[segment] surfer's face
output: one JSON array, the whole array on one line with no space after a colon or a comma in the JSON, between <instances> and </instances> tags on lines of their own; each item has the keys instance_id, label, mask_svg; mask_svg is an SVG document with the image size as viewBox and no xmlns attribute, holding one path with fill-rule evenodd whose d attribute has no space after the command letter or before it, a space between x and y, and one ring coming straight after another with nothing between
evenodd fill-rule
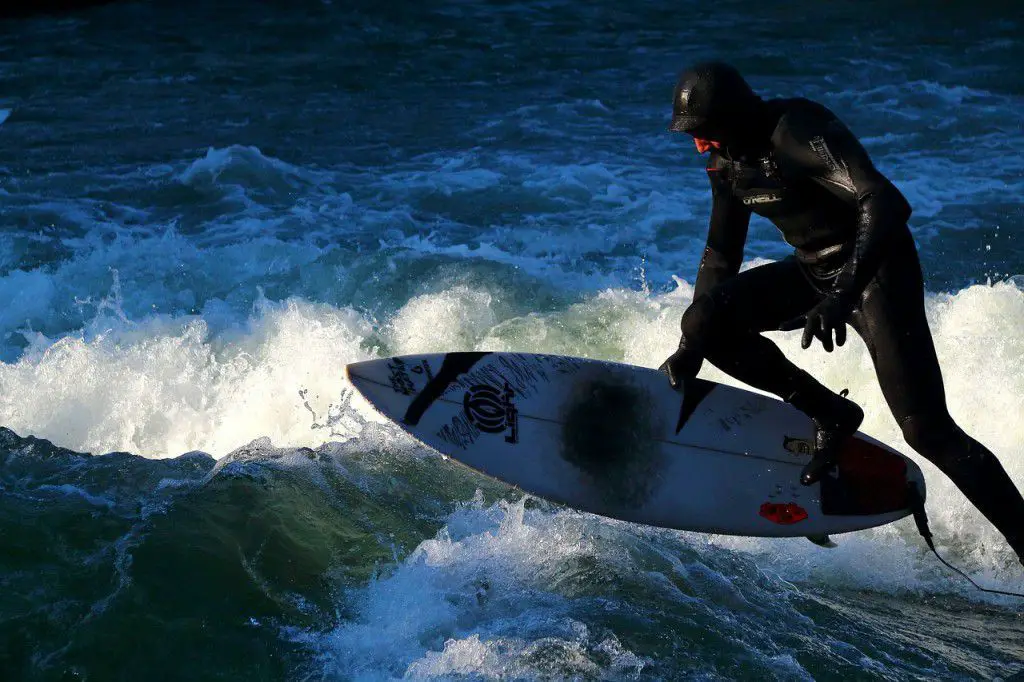
<instances>
[{"instance_id":1,"label":"surfer's face","mask_svg":"<svg viewBox=\"0 0 1024 682\"><path fill-rule=\"evenodd\" d=\"M703 154L713 148L720 148L724 138L723 131L711 123L707 121L689 131L689 133L693 138L698 153Z\"/></svg>"},{"instance_id":2,"label":"surfer's face","mask_svg":"<svg viewBox=\"0 0 1024 682\"><path fill-rule=\"evenodd\" d=\"M695 136L694 136L694 143L699 154L704 154L713 148L718 149L722 146L719 142L712 140L705 139Z\"/></svg>"}]
</instances>

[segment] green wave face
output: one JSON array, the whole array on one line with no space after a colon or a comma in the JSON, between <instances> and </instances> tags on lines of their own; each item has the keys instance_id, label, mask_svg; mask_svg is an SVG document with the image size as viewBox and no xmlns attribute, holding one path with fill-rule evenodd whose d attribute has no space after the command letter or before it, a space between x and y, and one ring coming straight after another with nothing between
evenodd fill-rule
<instances>
[{"instance_id":1,"label":"green wave face","mask_svg":"<svg viewBox=\"0 0 1024 682\"><path fill-rule=\"evenodd\" d=\"M885 571L885 562L905 560L907 545L887 559L874 537L858 548L858 533L840 539L840 550L823 551L803 541L767 541L680 533L606 520L536 501L428 453L390 429L367 429L359 439L312 449L281 449L259 440L217 462L200 452L160 461L119 453L93 457L0 431L0 523L5 530L0 558L0 667L18 680L212 679L681 679L903 679L914 676L962 679L1008 673L1024 653L1014 612L952 594L920 596L897 570ZM986 634L994 627L1007 634L995 640ZM874 545L875 557L854 554ZM926 568L915 580L933 581Z\"/></svg>"},{"instance_id":2,"label":"green wave face","mask_svg":"<svg viewBox=\"0 0 1024 682\"><path fill-rule=\"evenodd\" d=\"M5 528L0 564L0 668L20 679L57 679L76 672L88 679L139 679L159 670L171 679L184 679L203 671L255 679L278 679L310 658L306 647L282 635L288 630L328 630L347 616L338 597L360 585L438 530L455 499L471 497L479 482L412 458L397 458L385 452L354 452L340 446L283 451L259 441L217 462L202 452L154 461L120 452L96 457L61 449L44 440L21 438L6 429L0 430L0 527ZM421 495L422 487L450 490L453 499L443 502Z\"/></svg>"}]
</instances>

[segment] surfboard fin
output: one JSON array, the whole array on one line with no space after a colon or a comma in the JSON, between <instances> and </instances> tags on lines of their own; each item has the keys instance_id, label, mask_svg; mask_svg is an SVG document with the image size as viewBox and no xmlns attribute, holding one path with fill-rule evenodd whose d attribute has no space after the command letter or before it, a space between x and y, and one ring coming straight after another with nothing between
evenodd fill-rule
<instances>
[{"instance_id":1,"label":"surfboard fin","mask_svg":"<svg viewBox=\"0 0 1024 682\"><path fill-rule=\"evenodd\" d=\"M838 546L827 534L820 534L818 535L812 535L806 536L809 541L821 547L828 548L834 548Z\"/></svg>"}]
</instances>

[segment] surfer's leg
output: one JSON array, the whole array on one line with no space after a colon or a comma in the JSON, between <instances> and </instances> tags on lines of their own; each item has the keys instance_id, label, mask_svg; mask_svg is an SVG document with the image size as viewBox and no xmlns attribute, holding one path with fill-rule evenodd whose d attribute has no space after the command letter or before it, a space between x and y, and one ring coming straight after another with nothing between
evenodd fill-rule
<instances>
[{"instance_id":1,"label":"surfer's leg","mask_svg":"<svg viewBox=\"0 0 1024 682\"><path fill-rule=\"evenodd\" d=\"M831 468L839 445L857 430L863 418L863 412L856 404L833 392L790 361L773 342L761 335L762 331L775 330L783 322L803 314L821 300L822 294L812 285L796 260L791 258L745 271L717 286L688 309L683 318L683 334L693 347L699 346L704 357L724 372L756 388L773 393L811 417L815 425L815 456L801 474L801 482L810 486Z\"/></svg>"},{"instance_id":2,"label":"surfer's leg","mask_svg":"<svg viewBox=\"0 0 1024 682\"><path fill-rule=\"evenodd\" d=\"M820 297L801 272L795 258L755 267L740 273L718 285L694 302L683 315L682 332L691 347L699 349L701 354L722 371L754 387L785 397L794 391L794 383L802 373L773 342L760 334L764 331L777 329L782 322L804 313L817 303Z\"/></svg>"},{"instance_id":3,"label":"surfer's leg","mask_svg":"<svg viewBox=\"0 0 1024 682\"><path fill-rule=\"evenodd\" d=\"M962 430L950 416L947 408L942 377L924 310L923 282L916 252L909 250L890 260L867 289L852 323L866 343L874 363L881 389L910 447L935 464L1006 538L1024 562L1024 499L996 457L985 447Z\"/></svg>"}]
</instances>

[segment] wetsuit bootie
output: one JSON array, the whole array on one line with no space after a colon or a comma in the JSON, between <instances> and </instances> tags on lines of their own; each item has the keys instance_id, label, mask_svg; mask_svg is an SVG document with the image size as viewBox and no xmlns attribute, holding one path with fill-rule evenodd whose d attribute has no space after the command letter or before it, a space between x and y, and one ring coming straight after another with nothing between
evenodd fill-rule
<instances>
[{"instance_id":1,"label":"wetsuit bootie","mask_svg":"<svg viewBox=\"0 0 1024 682\"><path fill-rule=\"evenodd\" d=\"M804 485L812 485L818 481L835 466L840 445L857 431L864 417L863 410L855 403L845 398L847 391L838 396L815 381L812 385L791 395L786 401L812 418L815 427L814 452L812 459L801 471L800 482Z\"/></svg>"}]
</instances>

